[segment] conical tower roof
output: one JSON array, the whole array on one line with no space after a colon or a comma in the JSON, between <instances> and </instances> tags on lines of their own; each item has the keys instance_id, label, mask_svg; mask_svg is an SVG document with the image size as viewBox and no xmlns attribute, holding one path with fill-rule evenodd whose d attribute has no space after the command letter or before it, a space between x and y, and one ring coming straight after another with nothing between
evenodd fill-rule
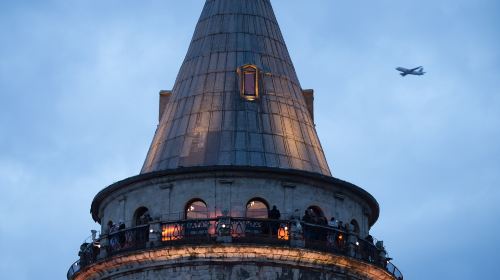
<instances>
[{"instance_id":1,"label":"conical tower roof","mask_svg":"<svg viewBox=\"0 0 500 280\"><path fill-rule=\"evenodd\" d=\"M207 0L198 23L187 54L179 72L170 99L166 105L141 173L145 173L182 167L205 166L253 166L303 170L330 176L330 172L298 79L269 0ZM243 77L238 69L245 65L255 66L258 72L257 79L258 98L250 99L241 94Z\"/></svg>"}]
</instances>

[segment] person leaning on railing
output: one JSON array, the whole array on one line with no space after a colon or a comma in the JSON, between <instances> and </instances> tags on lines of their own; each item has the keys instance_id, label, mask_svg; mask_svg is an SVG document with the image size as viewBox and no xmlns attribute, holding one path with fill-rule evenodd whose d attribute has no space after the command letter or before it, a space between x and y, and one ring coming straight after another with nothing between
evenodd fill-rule
<instances>
[{"instance_id":1,"label":"person leaning on railing","mask_svg":"<svg viewBox=\"0 0 500 280\"><path fill-rule=\"evenodd\" d=\"M107 233L110 234L115 232L118 231L118 226L111 220L109 220L107 224Z\"/></svg>"}]
</instances>

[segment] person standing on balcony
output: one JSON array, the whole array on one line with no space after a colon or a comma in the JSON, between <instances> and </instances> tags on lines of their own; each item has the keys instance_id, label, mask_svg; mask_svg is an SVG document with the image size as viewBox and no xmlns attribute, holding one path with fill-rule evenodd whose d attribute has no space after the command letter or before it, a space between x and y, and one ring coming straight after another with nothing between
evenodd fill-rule
<instances>
[{"instance_id":1,"label":"person standing on balcony","mask_svg":"<svg viewBox=\"0 0 500 280\"><path fill-rule=\"evenodd\" d=\"M370 235L369 234L366 238L366 240L370 245L374 246L374 238Z\"/></svg>"},{"instance_id":2,"label":"person standing on balcony","mask_svg":"<svg viewBox=\"0 0 500 280\"><path fill-rule=\"evenodd\" d=\"M335 219L335 217L332 217L328 223L329 226L331 227L338 228L338 220Z\"/></svg>"},{"instance_id":3,"label":"person standing on balcony","mask_svg":"<svg viewBox=\"0 0 500 280\"><path fill-rule=\"evenodd\" d=\"M118 228L119 232L119 243L121 247L124 247L126 240L125 231L124 231L126 227L123 221L120 221L119 224Z\"/></svg>"},{"instance_id":4,"label":"person standing on balcony","mask_svg":"<svg viewBox=\"0 0 500 280\"><path fill-rule=\"evenodd\" d=\"M272 220L271 223L271 231L272 235L277 235L279 224L276 220L279 220L281 216L280 212L277 208L276 205L273 205L273 208L269 211L268 216L269 219Z\"/></svg>"},{"instance_id":5,"label":"person standing on balcony","mask_svg":"<svg viewBox=\"0 0 500 280\"><path fill-rule=\"evenodd\" d=\"M278 210L276 205L273 205L273 208L269 211L268 215L269 219L275 220L279 220L281 216L280 211Z\"/></svg>"},{"instance_id":6,"label":"person standing on balcony","mask_svg":"<svg viewBox=\"0 0 500 280\"><path fill-rule=\"evenodd\" d=\"M111 234L118 231L118 225L116 225L111 219L107 224L107 233L110 234Z\"/></svg>"},{"instance_id":7,"label":"person standing on balcony","mask_svg":"<svg viewBox=\"0 0 500 280\"><path fill-rule=\"evenodd\" d=\"M150 217L149 211L147 211L142 215L141 215L139 219L139 223L138 226L141 225L145 225L151 222L152 220L151 215Z\"/></svg>"},{"instance_id":8,"label":"person standing on balcony","mask_svg":"<svg viewBox=\"0 0 500 280\"><path fill-rule=\"evenodd\" d=\"M310 209L306 210L305 209L304 216L302 218L303 222L312 224L313 222L314 224L314 212Z\"/></svg>"}]
</instances>

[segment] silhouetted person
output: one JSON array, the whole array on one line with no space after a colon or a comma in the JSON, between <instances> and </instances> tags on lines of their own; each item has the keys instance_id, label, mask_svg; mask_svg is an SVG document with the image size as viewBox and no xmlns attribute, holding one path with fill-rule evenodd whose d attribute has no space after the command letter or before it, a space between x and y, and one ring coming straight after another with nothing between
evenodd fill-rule
<instances>
[{"instance_id":1,"label":"silhouetted person","mask_svg":"<svg viewBox=\"0 0 500 280\"><path fill-rule=\"evenodd\" d=\"M89 253L88 251L89 243L84 243L80 245L80 250L78 254L78 255L80 258L80 266L83 267L87 266L90 262L89 261Z\"/></svg>"},{"instance_id":2,"label":"silhouetted person","mask_svg":"<svg viewBox=\"0 0 500 280\"><path fill-rule=\"evenodd\" d=\"M332 217L329 222L328 225L331 227L338 228L338 221L334 218L336 217Z\"/></svg>"},{"instance_id":3,"label":"silhouetted person","mask_svg":"<svg viewBox=\"0 0 500 280\"><path fill-rule=\"evenodd\" d=\"M142 215L140 216L138 226L143 225L145 225L151 222L152 220L151 216L150 216L148 211L147 211Z\"/></svg>"},{"instance_id":4,"label":"silhouetted person","mask_svg":"<svg viewBox=\"0 0 500 280\"><path fill-rule=\"evenodd\" d=\"M120 221L118 229L119 231L119 243L121 247L124 247L126 240L125 228L126 228L124 223L121 221Z\"/></svg>"},{"instance_id":5,"label":"silhouetted person","mask_svg":"<svg viewBox=\"0 0 500 280\"><path fill-rule=\"evenodd\" d=\"M275 204L271 210L270 210L268 215L269 219L278 220L279 220L281 216L280 212L277 208Z\"/></svg>"},{"instance_id":6,"label":"silhouetted person","mask_svg":"<svg viewBox=\"0 0 500 280\"><path fill-rule=\"evenodd\" d=\"M307 225L313 223L312 218L312 217L310 214L309 210L305 210L304 215L302 218L302 221L307 224L304 224L303 227L304 237L307 241L308 240L312 237L311 230L311 226Z\"/></svg>"},{"instance_id":7,"label":"silhouetted person","mask_svg":"<svg viewBox=\"0 0 500 280\"><path fill-rule=\"evenodd\" d=\"M304 216L302 218L303 222L308 223L314 223L313 215L311 215L311 213L310 209L306 210L305 209Z\"/></svg>"},{"instance_id":8,"label":"silhouetted person","mask_svg":"<svg viewBox=\"0 0 500 280\"><path fill-rule=\"evenodd\" d=\"M114 224L112 220L109 220L107 224L108 230L108 234L110 234L116 232L118 230L116 224Z\"/></svg>"},{"instance_id":9,"label":"silhouetted person","mask_svg":"<svg viewBox=\"0 0 500 280\"><path fill-rule=\"evenodd\" d=\"M281 216L280 212L277 208L276 205L273 205L272 211L271 209L268 214L268 218L272 220L279 220ZM279 226L279 223L275 221L271 221L270 223L271 227L271 231L272 235L277 235Z\"/></svg>"},{"instance_id":10,"label":"silhouetted person","mask_svg":"<svg viewBox=\"0 0 500 280\"><path fill-rule=\"evenodd\" d=\"M369 234L366 238L366 241L372 245L374 245L374 240L372 236L370 235Z\"/></svg>"},{"instance_id":11,"label":"silhouetted person","mask_svg":"<svg viewBox=\"0 0 500 280\"><path fill-rule=\"evenodd\" d=\"M338 228L341 230L345 230L344 226L342 221L338 221Z\"/></svg>"}]
</instances>

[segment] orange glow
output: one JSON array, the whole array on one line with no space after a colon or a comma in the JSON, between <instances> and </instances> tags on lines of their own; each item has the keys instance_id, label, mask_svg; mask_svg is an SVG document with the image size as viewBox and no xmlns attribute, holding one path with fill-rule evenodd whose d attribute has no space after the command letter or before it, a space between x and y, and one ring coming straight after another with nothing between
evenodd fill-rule
<instances>
[{"instance_id":1,"label":"orange glow","mask_svg":"<svg viewBox=\"0 0 500 280\"><path fill-rule=\"evenodd\" d=\"M289 240L289 228L286 226L280 226L279 230L278 231L278 239L283 240Z\"/></svg>"},{"instance_id":2,"label":"orange glow","mask_svg":"<svg viewBox=\"0 0 500 280\"><path fill-rule=\"evenodd\" d=\"M181 226L179 225L163 225L162 230L162 241L172 241L182 239L182 234L181 234L183 230Z\"/></svg>"}]
</instances>

